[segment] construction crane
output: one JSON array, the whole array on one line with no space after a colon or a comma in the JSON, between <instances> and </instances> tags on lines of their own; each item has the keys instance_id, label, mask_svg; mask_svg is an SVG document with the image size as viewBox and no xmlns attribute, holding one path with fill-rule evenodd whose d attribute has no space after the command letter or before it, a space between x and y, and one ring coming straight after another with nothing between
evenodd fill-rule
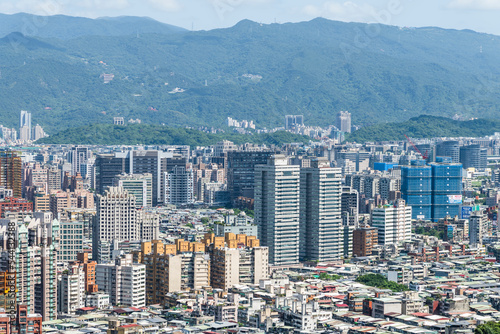
<instances>
[{"instance_id":1,"label":"construction crane","mask_svg":"<svg viewBox=\"0 0 500 334\"><path fill-rule=\"evenodd\" d=\"M405 136L410 144L411 144L415 151L421 155L422 159L427 160L428 158L428 153L426 150L425 154L422 154L415 144L413 143L409 137L405 134Z\"/></svg>"}]
</instances>

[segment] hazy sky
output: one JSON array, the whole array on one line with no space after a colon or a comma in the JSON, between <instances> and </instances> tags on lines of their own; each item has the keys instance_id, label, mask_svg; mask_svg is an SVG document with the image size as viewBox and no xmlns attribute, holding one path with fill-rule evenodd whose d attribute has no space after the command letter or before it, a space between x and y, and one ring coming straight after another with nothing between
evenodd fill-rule
<instances>
[{"instance_id":1,"label":"hazy sky","mask_svg":"<svg viewBox=\"0 0 500 334\"><path fill-rule=\"evenodd\" d=\"M151 17L163 22L194 30L219 28L231 26L243 19L266 23L279 22L277 23L304 21L320 16L326 18L343 21L374 22L402 26L437 26L447 28L468 29L500 35L500 0L353 0L347 1L325 0L0 0L0 13L10 13L25 12L43 15L61 14L90 17L130 15Z\"/></svg>"}]
</instances>

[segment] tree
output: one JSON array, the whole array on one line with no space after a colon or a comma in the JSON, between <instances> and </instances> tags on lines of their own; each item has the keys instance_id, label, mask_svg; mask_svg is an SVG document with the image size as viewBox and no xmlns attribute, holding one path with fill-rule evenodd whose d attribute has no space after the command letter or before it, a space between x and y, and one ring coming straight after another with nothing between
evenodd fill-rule
<instances>
[{"instance_id":1,"label":"tree","mask_svg":"<svg viewBox=\"0 0 500 334\"><path fill-rule=\"evenodd\" d=\"M477 327L475 330L475 334L500 334L500 322L495 322L491 321Z\"/></svg>"},{"instance_id":2,"label":"tree","mask_svg":"<svg viewBox=\"0 0 500 334\"><path fill-rule=\"evenodd\" d=\"M409 289L406 285L395 283L397 282L388 281L387 278L382 275L378 274L368 274L364 275L356 277L356 282L358 282L366 285L383 289L389 289L395 292L409 291Z\"/></svg>"}]
</instances>

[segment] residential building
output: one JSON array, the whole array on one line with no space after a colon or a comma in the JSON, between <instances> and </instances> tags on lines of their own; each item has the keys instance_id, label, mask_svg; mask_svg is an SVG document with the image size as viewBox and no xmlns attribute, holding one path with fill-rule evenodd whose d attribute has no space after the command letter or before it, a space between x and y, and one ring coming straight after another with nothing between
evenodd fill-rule
<instances>
[{"instance_id":1,"label":"residential building","mask_svg":"<svg viewBox=\"0 0 500 334\"><path fill-rule=\"evenodd\" d=\"M85 307L85 276L81 266L78 264L73 263L69 265L67 270L59 277L58 286L58 312L65 314L75 314L75 311L80 308Z\"/></svg>"},{"instance_id":2,"label":"residential building","mask_svg":"<svg viewBox=\"0 0 500 334\"><path fill-rule=\"evenodd\" d=\"M110 303L113 305L121 305L131 307L142 307L146 305L146 295L145 291L146 287L146 266L142 264L136 264L132 262L132 255L129 254L116 259L115 263L109 264L96 264L96 282L100 291L102 291L110 296Z\"/></svg>"},{"instance_id":3,"label":"residential building","mask_svg":"<svg viewBox=\"0 0 500 334\"><path fill-rule=\"evenodd\" d=\"M186 169L186 167L175 166L172 172L165 173L165 204L184 205L191 204L194 202L193 183L193 171L190 169Z\"/></svg>"},{"instance_id":4,"label":"residential building","mask_svg":"<svg viewBox=\"0 0 500 334\"><path fill-rule=\"evenodd\" d=\"M18 152L7 150L0 150L0 185L13 190L13 196L17 198L22 198L22 165L21 158Z\"/></svg>"},{"instance_id":5,"label":"residential building","mask_svg":"<svg viewBox=\"0 0 500 334\"><path fill-rule=\"evenodd\" d=\"M406 205L405 200L398 200L392 205L386 205L375 208L372 212L372 227L377 228L378 232L378 243L382 245L397 244L406 241L411 241L411 232L412 208Z\"/></svg>"},{"instance_id":6,"label":"residential building","mask_svg":"<svg viewBox=\"0 0 500 334\"><path fill-rule=\"evenodd\" d=\"M316 159L311 162L311 168L302 168L300 171L300 231L301 235L300 254L301 258L316 261L326 261L337 260L341 258L343 253L342 246L343 244L341 236L342 225L341 214L341 169L329 167L329 163L326 159L322 160Z\"/></svg>"},{"instance_id":7,"label":"residential building","mask_svg":"<svg viewBox=\"0 0 500 334\"><path fill-rule=\"evenodd\" d=\"M269 262L275 265L299 263L300 215L300 166L288 165L287 158L283 155L275 155L270 157L266 165L257 165L255 168L255 222L258 226L259 230L259 237L263 246L269 247Z\"/></svg>"},{"instance_id":8,"label":"residential building","mask_svg":"<svg viewBox=\"0 0 500 334\"><path fill-rule=\"evenodd\" d=\"M97 212L94 223L93 242L93 258L99 263L112 260L109 258L104 258L103 248L108 247L105 245L118 241L122 241L153 240L157 239L159 230L159 219L155 214L137 210L135 197L122 188L116 187L111 187L106 190L104 195L97 195L97 201L96 206Z\"/></svg>"},{"instance_id":9,"label":"residential building","mask_svg":"<svg viewBox=\"0 0 500 334\"><path fill-rule=\"evenodd\" d=\"M378 232L377 228L371 227L366 227L362 228L354 229L353 236L353 257L360 257L371 256L373 248L378 244Z\"/></svg>"}]
</instances>

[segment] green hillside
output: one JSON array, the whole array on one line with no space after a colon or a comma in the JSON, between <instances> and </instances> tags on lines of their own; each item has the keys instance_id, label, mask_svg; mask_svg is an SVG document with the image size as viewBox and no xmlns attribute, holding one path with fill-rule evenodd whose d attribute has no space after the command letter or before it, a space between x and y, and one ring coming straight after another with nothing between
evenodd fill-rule
<instances>
[{"instance_id":1,"label":"green hillside","mask_svg":"<svg viewBox=\"0 0 500 334\"><path fill-rule=\"evenodd\" d=\"M175 128L158 125L154 125L136 124L124 126L97 124L87 126L67 129L47 138L40 139L36 144L73 144L96 145L174 145L207 146L213 145L222 140L230 140L237 144L249 143L273 145L281 145L287 143L294 143L298 142L307 143L311 140L309 137L298 135L283 131L273 133L265 134L244 135L232 133L209 134L201 131L183 128Z\"/></svg>"},{"instance_id":2,"label":"green hillside","mask_svg":"<svg viewBox=\"0 0 500 334\"><path fill-rule=\"evenodd\" d=\"M454 137L476 137L488 135L492 135L496 132L500 132L500 121L496 120L482 119L478 119L467 121L458 121L447 118L429 116L423 115L404 122L379 124L359 129L346 138L347 141L362 143L368 141L380 141L405 140L405 135L412 138Z\"/></svg>"},{"instance_id":3,"label":"green hillside","mask_svg":"<svg viewBox=\"0 0 500 334\"><path fill-rule=\"evenodd\" d=\"M244 20L232 28L169 34L144 34L129 36L83 36L67 40L55 39L24 39L15 34L0 40L0 115L3 126L17 126L19 111L23 109L33 112L33 122L41 124L51 135L63 128L98 123L112 123L112 117L139 118L145 123L166 124L170 126L222 126L228 116L238 119L254 120L259 127L282 126L286 114L303 114L307 125L326 126L335 122L335 114L341 110L350 110L354 124L365 126L380 123L406 120L422 114L450 117L456 114L466 119L471 117L496 118L500 109L500 90L496 89L500 80L499 37L480 33L432 28L406 29L389 26L336 22L323 19L316 19L309 22L264 25ZM369 29L378 30L378 34L363 44L358 44L359 34ZM104 83L103 74L114 74L112 82Z\"/></svg>"}]
</instances>

